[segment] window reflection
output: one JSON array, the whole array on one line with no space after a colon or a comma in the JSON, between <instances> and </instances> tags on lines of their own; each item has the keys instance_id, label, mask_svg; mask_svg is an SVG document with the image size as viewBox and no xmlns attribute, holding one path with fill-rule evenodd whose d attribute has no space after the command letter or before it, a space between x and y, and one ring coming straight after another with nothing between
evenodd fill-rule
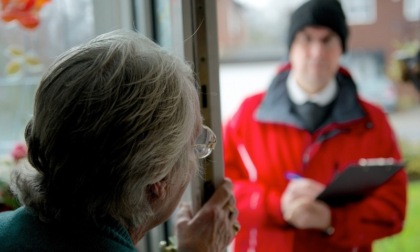
<instances>
[{"instance_id":1,"label":"window reflection","mask_svg":"<svg viewBox=\"0 0 420 252\"><path fill-rule=\"evenodd\" d=\"M33 98L42 73L56 56L67 49L92 37L94 32L93 21L93 8L91 0L81 0L77 1L67 0L56 1L52 0L41 0L37 2L23 0L21 1L2 1L2 7L0 23L0 141L0 155L9 153L17 142L22 142L24 128L32 113ZM26 12L27 8L21 10L18 2L28 2L26 6L34 5ZM27 22L32 19L32 23Z\"/></svg>"}]
</instances>

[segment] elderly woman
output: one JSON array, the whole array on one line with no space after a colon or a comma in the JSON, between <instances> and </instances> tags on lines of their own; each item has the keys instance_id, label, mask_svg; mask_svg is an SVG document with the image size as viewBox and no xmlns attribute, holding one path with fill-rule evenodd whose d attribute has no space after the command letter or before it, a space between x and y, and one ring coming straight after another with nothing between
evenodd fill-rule
<instances>
[{"instance_id":1,"label":"elderly woman","mask_svg":"<svg viewBox=\"0 0 420 252\"><path fill-rule=\"evenodd\" d=\"M28 123L25 134L31 167L15 171L12 188L23 206L17 210L0 214L0 251L135 251L135 245L149 230L167 220L175 210L188 183L199 171L198 159L208 156L214 146L215 136L209 128L203 125L199 109L199 102L192 71L186 63L165 51L148 39L134 32L116 31L98 37L61 55L44 75L36 95L33 118ZM190 206L182 205L177 216L176 231L179 251L223 251L238 231L237 216L231 182L226 180L217 189L210 200L193 216Z\"/></svg>"}]
</instances>

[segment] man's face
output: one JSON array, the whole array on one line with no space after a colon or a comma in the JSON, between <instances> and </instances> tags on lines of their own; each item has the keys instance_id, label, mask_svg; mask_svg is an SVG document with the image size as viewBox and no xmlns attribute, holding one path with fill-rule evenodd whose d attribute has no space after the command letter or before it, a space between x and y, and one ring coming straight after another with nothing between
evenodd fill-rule
<instances>
[{"instance_id":1,"label":"man's face","mask_svg":"<svg viewBox=\"0 0 420 252\"><path fill-rule=\"evenodd\" d=\"M339 61L342 54L342 50L340 37L330 29L322 26L308 26L297 33L292 43L289 56L292 67L294 73L294 77L300 87L309 94L313 94L322 90L329 82L333 77L338 69L339 65Z\"/></svg>"}]
</instances>

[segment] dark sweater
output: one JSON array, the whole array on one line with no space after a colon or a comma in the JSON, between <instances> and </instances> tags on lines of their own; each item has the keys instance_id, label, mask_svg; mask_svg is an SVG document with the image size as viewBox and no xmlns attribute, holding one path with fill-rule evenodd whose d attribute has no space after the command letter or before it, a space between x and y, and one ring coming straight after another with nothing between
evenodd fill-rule
<instances>
[{"instance_id":1,"label":"dark sweater","mask_svg":"<svg viewBox=\"0 0 420 252\"><path fill-rule=\"evenodd\" d=\"M68 224L70 225L61 224L45 223L41 221L24 206L16 210L0 213L0 251L4 252L19 251L101 251L136 251L134 246L126 229L124 228L115 221L108 220L101 228L91 225L78 225Z\"/></svg>"}]
</instances>

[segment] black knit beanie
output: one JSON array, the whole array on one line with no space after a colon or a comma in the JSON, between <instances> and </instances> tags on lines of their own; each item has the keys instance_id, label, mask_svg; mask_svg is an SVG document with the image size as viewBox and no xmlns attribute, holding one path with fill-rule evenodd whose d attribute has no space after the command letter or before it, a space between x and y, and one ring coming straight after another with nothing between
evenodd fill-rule
<instances>
[{"instance_id":1,"label":"black knit beanie","mask_svg":"<svg viewBox=\"0 0 420 252\"><path fill-rule=\"evenodd\" d=\"M295 10L291 17L289 30L288 37L288 46L289 50L296 34L298 32L307 26L323 26L327 27L338 34L341 40L343 54L346 50L347 39L349 31L346 22L345 16L343 10L339 1L335 0L310 0L305 3Z\"/></svg>"}]
</instances>

